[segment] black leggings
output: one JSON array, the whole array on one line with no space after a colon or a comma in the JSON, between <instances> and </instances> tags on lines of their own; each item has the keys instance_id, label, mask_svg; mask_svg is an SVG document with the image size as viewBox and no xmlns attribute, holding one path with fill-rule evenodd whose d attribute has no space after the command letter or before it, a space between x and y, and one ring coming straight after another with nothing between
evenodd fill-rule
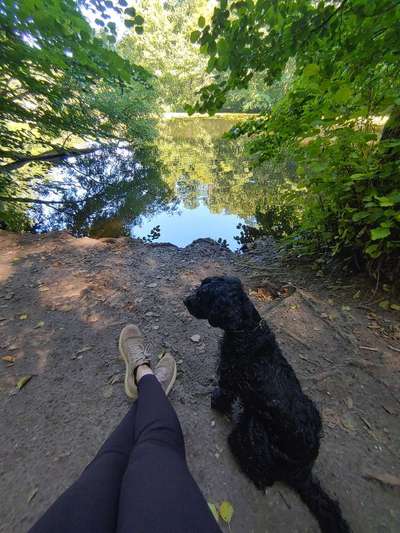
<instances>
[{"instance_id":1,"label":"black leggings","mask_svg":"<svg viewBox=\"0 0 400 533\"><path fill-rule=\"evenodd\" d=\"M56 501L33 527L29 533L208 533L221 532L210 511L207 503L190 473L186 463L184 442L181 428L175 412L156 378L146 374L138 383L139 397L123 420L103 445L94 459L85 469L78 480Z\"/></svg>"}]
</instances>

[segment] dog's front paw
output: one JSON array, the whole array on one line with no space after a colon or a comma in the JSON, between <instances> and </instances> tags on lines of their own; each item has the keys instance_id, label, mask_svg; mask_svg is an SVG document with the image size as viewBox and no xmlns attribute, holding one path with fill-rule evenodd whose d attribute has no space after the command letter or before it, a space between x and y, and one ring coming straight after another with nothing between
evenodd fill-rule
<instances>
[{"instance_id":1,"label":"dog's front paw","mask_svg":"<svg viewBox=\"0 0 400 533\"><path fill-rule=\"evenodd\" d=\"M224 392L219 388L213 390L211 398L211 408L223 414L227 414L230 412L232 403L232 396Z\"/></svg>"}]
</instances>

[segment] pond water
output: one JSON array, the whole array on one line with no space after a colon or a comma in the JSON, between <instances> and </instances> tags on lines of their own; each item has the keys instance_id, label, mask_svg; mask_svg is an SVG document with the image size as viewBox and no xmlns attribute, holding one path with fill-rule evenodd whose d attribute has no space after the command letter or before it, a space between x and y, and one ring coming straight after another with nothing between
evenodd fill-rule
<instances>
[{"instance_id":1,"label":"pond water","mask_svg":"<svg viewBox=\"0 0 400 533\"><path fill-rule=\"evenodd\" d=\"M225 115L211 118L171 118L161 121L159 137L154 148L132 152L126 148L103 150L77 158L71 158L62 165L51 170L42 197L49 199L62 199L63 205L60 211L44 208L36 214L38 231L67 228L75 234L99 237L127 235L143 238L148 241L169 242L179 246L186 246L197 238L210 237L227 245L233 250L238 248L243 223L246 227L263 225L268 192L272 182L263 169L256 172L251 170L239 142L226 140L222 136L242 117Z\"/></svg>"}]
</instances>

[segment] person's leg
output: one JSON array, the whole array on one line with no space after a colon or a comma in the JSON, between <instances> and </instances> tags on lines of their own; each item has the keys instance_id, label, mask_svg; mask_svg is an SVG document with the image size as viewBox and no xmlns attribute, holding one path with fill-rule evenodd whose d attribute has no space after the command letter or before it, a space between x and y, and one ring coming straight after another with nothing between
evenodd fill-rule
<instances>
[{"instance_id":1,"label":"person's leg","mask_svg":"<svg viewBox=\"0 0 400 533\"><path fill-rule=\"evenodd\" d=\"M107 440L99 451L95 458L84 471L76 482L54 503L40 520L31 528L30 533L114 533L116 526L121 482L129 460L135 437L134 432L136 413L136 403L135 403L117 428ZM148 364L149 361L145 352L143 335L137 326L131 324L122 329L119 339L119 350L126 364L125 389L128 396L134 399L137 395L137 390L135 382L135 371L138 366Z\"/></svg>"},{"instance_id":2,"label":"person's leg","mask_svg":"<svg viewBox=\"0 0 400 533\"><path fill-rule=\"evenodd\" d=\"M121 485L117 533L214 533L221 531L211 513L207 503L190 473L186 463L184 442L181 428L175 412L156 377L152 375L144 375L138 382L139 393L135 426L135 444Z\"/></svg>"},{"instance_id":3,"label":"person's leg","mask_svg":"<svg viewBox=\"0 0 400 533\"><path fill-rule=\"evenodd\" d=\"M136 403L134 403L129 411L115 430L105 442L94 459L85 469L77 481L64 492L33 527L29 533L114 533L116 528L121 482L127 466L133 445L136 410Z\"/></svg>"}]
</instances>

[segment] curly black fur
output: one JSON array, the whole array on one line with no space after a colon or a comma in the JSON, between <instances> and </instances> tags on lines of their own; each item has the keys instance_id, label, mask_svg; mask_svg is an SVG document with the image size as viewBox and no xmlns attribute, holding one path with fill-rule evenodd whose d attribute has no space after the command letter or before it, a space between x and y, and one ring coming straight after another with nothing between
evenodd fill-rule
<instances>
[{"instance_id":1,"label":"curly black fur","mask_svg":"<svg viewBox=\"0 0 400 533\"><path fill-rule=\"evenodd\" d=\"M243 407L239 420L228 438L230 448L244 473L262 490L278 481L283 481L297 491L303 501L318 520L322 533L346 533L351 530L343 518L338 503L329 497L312 474L312 467L318 455L322 427L320 415L314 403L303 392L293 369L283 356L273 333L265 323L244 291L239 279L230 277L213 277L205 279L197 290L185 299L185 305L192 315L200 319L207 319L212 326L222 328L225 332L221 347L221 354L218 371L219 386L212 395L212 408L226 414L230 412L233 402L238 399Z\"/></svg>"}]
</instances>

